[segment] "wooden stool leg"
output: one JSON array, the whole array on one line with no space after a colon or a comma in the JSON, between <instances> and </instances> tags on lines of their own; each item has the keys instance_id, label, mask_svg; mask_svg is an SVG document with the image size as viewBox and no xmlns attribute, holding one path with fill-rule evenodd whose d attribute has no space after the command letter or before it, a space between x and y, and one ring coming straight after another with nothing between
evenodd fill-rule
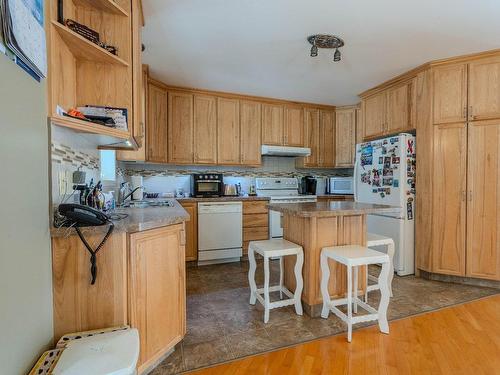
<instances>
[{"instance_id":1,"label":"wooden stool leg","mask_svg":"<svg viewBox=\"0 0 500 375\"><path fill-rule=\"evenodd\" d=\"M366 287L364 297L364 302L367 303L368 303L368 290L369 270L368 266L365 266L366 273L365 271L366 278L365 276L366 282Z\"/></svg>"},{"instance_id":2,"label":"wooden stool leg","mask_svg":"<svg viewBox=\"0 0 500 375\"><path fill-rule=\"evenodd\" d=\"M387 319L387 310L389 303L390 295L388 283L388 279L390 268L390 263L386 262L382 264L382 269L380 274L378 283L380 288L381 297L378 309L378 318L379 328L381 332L385 333L389 333L389 327Z\"/></svg>"},{"instance_id":3,"label":"wooden stool leg","mask_svg":"<svg viewBox=\"0 0 500 375\"><path fill-rule=\"evenodd\" d=\"M270 302L269 289L269 281L270 277L269 270L269 259L268 257L264 257L264 303L264 323L267 323L269 320Z\"/></svg>"},{"instance_id":4,"label":"wooden stool leg","mask_svg":"<svg viewBox=\"0 0 500 375\"><path fill-rule=\"evenodd\" d=\"M250 265L249 270L248 278L250 287L250 299L249 303L254 306L256 302L256 297L257 289L255 281L256 262L255 259L254 251L251 245L250 245L248 249L248 256Z\"/></svg>"},{"instance_id":5,"label":"wooden stool leg","mask_svg":"<svg viewBox=\"0 0 500 375\"><path fill-rule=\"evenodd\" d=\"M347 266L347 312L348 320L347 318L348 330L348 342L351 342L352 338L352 270L351 266Z\"/></svg>"},{"instance_id":6,"label":"wooden stool leg","mask_svg":"<svg viewBox=\"0 0 500 375\"><path fill-rule=\"evenodd\" d=\"M301 298L303 287L302 269L303 267L303 252L301 251L297 253L295 266L294 271L296 282L296 286L294 295L295 305L295 310L297 315L303 315L303 311L301 302Z\"/></svg>"},{"instance_id":7,"label":"wooden stool leg","mask_svg":"<svg viewBox=\"0 0 500 375\"><path fill-rule=\"evenodd\" d=\"M330 275L330 271L328 263L328 258L322 253L320 257L321 275L321 289L323 304L321 315L322 318L328 318L330 309L330 297L328 289L328 284Z\"/></svg>"},{"instance_id":8,"label":"wooden stool leg","mask_svg":"<svg viewBox=\"0 0 500 375\"><path fill-rule=\"evenodd\" d=\"M394 266L393 261L395 250L395 245L393 240L391 240L391 241L388 245L388 250L387 254L388 254L390 260L389 264L390 266L388 280L388 284L390 293L390 297L393 297L392 284L393 279L394 275Z\"/></svg>"},{"instance_id":9,"label":"wooden stool leg","mask_svg":"<svg viewBox=\"0 0 500 375\"><path fill-rule=\"evenodd\" d=\"M354 267L353 284L353 296L354 300L353 307L354 313L357 314L358 308L357 300L358 294L358 268L360 268L356 266Z\"/></svg>"},{"instance_id":10,"label":"wooden stool leg","mask_svg":"<svg viewBox=\"0 0 500 375\"><path fill-rule=\"evenodd\" d=\"M280 278L279 282L280 290L280 299L283 299L283 281L284 283L283 266L284 258L282 255L279 259L280 273Z\"/></svg>"}]
</instances>

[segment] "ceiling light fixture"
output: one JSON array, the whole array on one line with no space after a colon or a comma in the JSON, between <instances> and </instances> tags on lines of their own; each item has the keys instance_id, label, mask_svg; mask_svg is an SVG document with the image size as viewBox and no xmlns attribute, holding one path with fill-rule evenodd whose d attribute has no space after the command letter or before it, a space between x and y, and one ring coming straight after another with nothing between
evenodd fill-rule
<instances>
[{"instance_id":1,"label":"ceiling light fixture","mask_svg":"<svg viewBox=\"0 0 500 375\"><path fill-rule=\"evenodd\" d=\"M318 48L324 48L335 49L333 61L337 62L341 60L341 53L339 50L339 48L344 46L344 41L340 38L336 36L327 34L318 34L307 37L307 39L312 46L310 54L311 57L316 57L318 54Z\"/></svg>"}]
</instances>

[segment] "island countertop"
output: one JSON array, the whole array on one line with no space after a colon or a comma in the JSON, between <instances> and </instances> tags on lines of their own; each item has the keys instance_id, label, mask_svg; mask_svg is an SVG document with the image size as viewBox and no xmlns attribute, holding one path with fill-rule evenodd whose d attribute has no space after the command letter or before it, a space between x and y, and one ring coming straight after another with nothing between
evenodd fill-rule
<instances>
[{"instance_id":1,"label":"island countertop","mask_svg":"<svg viewBox=\"0 0 500 375\"><path fill-rule=\"evenodd\" d=\"M329 202L320 202L280 204L269 204L268 206L270 210L276 211L295 216L304 217L326 217L345 216L384 213L396 213L401 210L399 207L386 205L363 203L348 201L333 201Z\"/></svg>"},{"instance_id":2,"label":"island countertop","mask_svg":"<svg viewBox=\"0 0 500 375\"><path fill-rule=\"evenodd\" d=\"M168 199L172 202L172 206L137 208L139 207L129 208L118 208L110 213L111 219L115 227L114 232L119 232L134 233L180 223L190 220L190 216L178 202L174 199ZM51 227L51 237L64 237L75 233L74 228L61 227L59 228ZM81 228L83 233L89 232L100 233L98 232L106 233L108 225L104 226L90 227ZM126 217L117 220L117 218L122 215Z\"/></svg>"}]
</instances>

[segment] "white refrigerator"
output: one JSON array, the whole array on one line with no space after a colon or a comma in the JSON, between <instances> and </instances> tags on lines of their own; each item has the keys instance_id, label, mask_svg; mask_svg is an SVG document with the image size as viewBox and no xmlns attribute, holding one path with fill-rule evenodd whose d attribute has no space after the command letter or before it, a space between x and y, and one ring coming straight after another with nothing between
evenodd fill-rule
<instances>
[{"instance_id":1,"label":"white refrigerator","mask_svg":"<svg viewBox=\"0 0 500 375\"><path fill-rule=\"evenodd\" d=\"M415 155L415 137L410 134L400 134L395 136L376 140L356 145L356 153L354 173L354 180L355 202L385 204L400 207L399 213L368 215L367 220L367 226L368 232L379 234L393 238L395 244L394 267L397 274L401 276L414 274L414 249L415 185L416 162ZM380 251L385 251L385 247L380 247Z\"/></svg>"}]
</instances>

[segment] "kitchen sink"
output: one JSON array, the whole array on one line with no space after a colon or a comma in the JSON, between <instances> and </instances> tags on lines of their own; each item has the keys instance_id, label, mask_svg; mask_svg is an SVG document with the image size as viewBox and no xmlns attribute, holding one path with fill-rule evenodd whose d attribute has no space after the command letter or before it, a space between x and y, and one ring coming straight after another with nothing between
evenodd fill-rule
<instances>
[{"instance_id":1,"label":"kitchen sink","mask_svg":"<svg viewBox=\"0 0 500 375\"><path fill-rule=\"evenodd\" d=\"M124 203L121 207L126 208L136 208L157 207L171 207L174 205L172 201L173 200L137 200L135 201L128 201Z\"/></svg>"}]
</instances>

